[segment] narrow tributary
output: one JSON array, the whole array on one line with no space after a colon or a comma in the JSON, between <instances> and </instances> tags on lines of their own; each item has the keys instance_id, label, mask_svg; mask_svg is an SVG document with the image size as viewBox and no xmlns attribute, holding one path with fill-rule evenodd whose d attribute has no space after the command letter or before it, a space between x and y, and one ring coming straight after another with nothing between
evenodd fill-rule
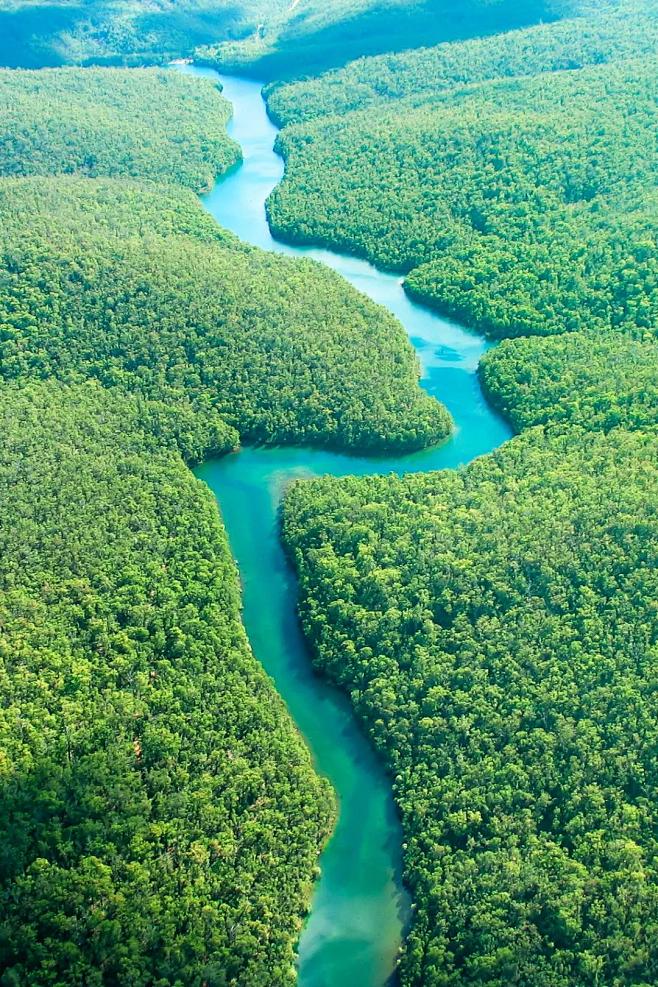
<instances>
[{"instance_id":1,"label":"narrow tributary","mask_svg":"<svg viewBox=\"0 0 658 987\"><path fill-rule=\"evenodd\" d=\"M422 386L450 409L457 427L452 439L439 447L403 457L380 458L356 457L305 448L248 448L203 465L196 472L216 494L243 582L245 625L254 653L270 675L313 754L317 770L329 779L339 799L340 813L335 833L320 858L321 877L316 886L310 915L299 945L299 987L385 987L393 973L409 906L401 879L401 830L392 799L390 783L357 724L346 699L313 672L309 654L296 619L296 585L279 541L277 512L283 490L290 479L326 475L420 472L455 467L495 448L511 435L507 426L485 402L476 377L477 364L488 344L480 337L408 300L397 275L381 272L364 261L320 249L287 246L274 240L266 223L264 202L283 174L283 162L272 150L277 131L267 116L259 82L225 76L187 65L185 71L218 79L235 110L229 133L242 147L245 162L222 181L202 201L218 222L252 245L293 256L311 257L335 269L359 290L391 311L402 322L422 364Z\"/></svg>"}]
</instances>

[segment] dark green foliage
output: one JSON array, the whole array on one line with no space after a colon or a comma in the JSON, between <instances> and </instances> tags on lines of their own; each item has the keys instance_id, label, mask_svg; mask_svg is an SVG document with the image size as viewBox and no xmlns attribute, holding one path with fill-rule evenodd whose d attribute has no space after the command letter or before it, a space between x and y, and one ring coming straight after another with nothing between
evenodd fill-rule
<instances>
[{"instance_id":1,"label":"dark green foliage","mask_svg":"<svg viewBox=\"0 0 658 987\"><path fill-rule=\"evenodd\" d=\"M658 441L655 434L614 430L606 435L572 428L563 435L533 429L462 472L398 478L327 479L294 485L284 505L284 535L301 577L301 615L320 668L346 688L393 776L406 836L406 874L417 909L403 962L403 984L427 987L474 985L540 987L647 987L658 980L658 926L656 706L658 559Z\"/></svg>"},{"instance_id":2,"label":"dark green foliage","mask_svg":"<svg viewBox=\"0 0 658 987\"><path fill-rule=\"evenodd\" d=\"M457 4L444 0L334 0L329 4L313 0L175 0L21 0L0 0L0 65L31 68L67 64L128 64L161 63L175 57L196 55L229 66L280 77L342 63L359 55L493 32L566 15L587 6L586 0L461 0Z\"/></svg>"},{"instance_id":3,"label":"dark green foliage","mask_svg":"<svg viewBox=\"0 0 658 987\"><path fill-rule=\"evenodd\" d=\"M615 335L593 336L581 332L543 339L531 337L505 341L486 354L480 365L480 373L484 388L494 403L511 421L518 431L532 425L560 422L581 425L587 428L608 430L619 426L634 429L658 424L658 345L652 341L641 342Z\"/></svg>"},{"instance_id":4,"label":"dark green foliage","mask_svg":"<svg viewBox=\"0 0 658 987\"><path fill-rule=\"evenodd\" d=\"M0 66L33 68L71 64L125 64L164 63L173 58L192 55L194 47L220 38L243 37L253 32L264 17L269 18L289 6L288 0L126 0L43 0L0 0Z\"/></svg>"},{"instance_id":5,"label":"dark green foliage","mask_svg":"<svg viewBox=\"0 0 658 987\"><path fill-rule=\"evenodd\" d=\"M247 72L259 78L280 79L321 71L367 54L402 50L438 42L491 34L519 26L557 18L579 10L586 5L580 0L466 0L456 3L452 0L334 0L329 4L316 0L299 0L270 16L246 39L202 47L197 52L198 59L227 71Z\"/></svg>"},{"instance_id":6,"label":"dark green foliage","mask_svg":"<svg viewBox=\"0 0 658 987\"><path fill-rule=\"evenodd\" d=\"M296 923L309 897L309 874L333 816L329 793L313 772L308 753L249 648L240 621L237 576L213 498L184 465L173 442L186 423L90 383L71 387L51 383L4 387L0 396L0 850L0 983L8 985L114 984L271 985L291 982Z\"/></svg>"},{"instance_id":7,"label":"dark green foliage","mask_svg":"<svg viewBox=\"0 0 658 987\"><path fill-rule=\"evenodd\" d=\"M230 115L230 105L211 82L169 71L149 70L126 72L119 69L80 70L64 69L35 72L0 71L0 176L75 174L93 177L108 176L138 177L160 182L174 182L199 191L209 188L217 177L240 159L240 148L227 137L225 127Z\"/></svg>"},{"instance_id":8,"label":"dark green foliage","mask_svg":"<svg viewBox=\"0 0 658 987\"><path fill-rule=\"evenodd\" d=\"M295 262L242 245L229 234L210 235L211 226L197 204L198 222L193 221L193 197L181 191L170 210L173 194L117 183L65 179L48 183L29 180L8 182L0 192L0 306L0 374L6 379L55 376L68 381L88 377L162 401L189 403L203 415L220 415L244 437L253 441L306 441L352 448L418 448L445 437L451 428L446 410L419 389L417 361L400 325L334 274L312 262ZM170 232L182 214L189 234Z\"/></svg>"},{"instance_id":9,"label":"dark green foliage","mask_svg":"<svg viewBox=\"0 0 658 987\"><path fill-rule=\"evenodd\" d=\"M654 329L658 314L657 217L655 194L658 60L654 55L572 71L464 85L398 100L394 103L287 127L279 141L287 162L287 179L270 197L269 212L275 231L294 241L319 241L364 254L382 264L408 272L407 287L413 295L494 336L545 334L577 329Z\"/></svg>"}]
</instances>

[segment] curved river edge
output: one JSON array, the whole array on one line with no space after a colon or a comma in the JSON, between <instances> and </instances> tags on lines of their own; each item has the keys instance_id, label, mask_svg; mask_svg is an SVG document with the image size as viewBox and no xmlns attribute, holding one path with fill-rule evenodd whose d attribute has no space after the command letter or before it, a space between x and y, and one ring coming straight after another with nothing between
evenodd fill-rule
<instances>
[{"instance_id":1,"label":"curved river edge","mask_svg":"<svg viewBox=\"0 0 658 987\"><path fill-rule=\"evenodd\" d=\"M335 476L419 472L458 467L496 448L512 434L508 425L486 402L477 379L478 360L490 345L481 337L410 300L398 275L382 272L365 261L325 249L290 245L274 240L266 221L265 200L284 175L284 161L272 150L278 130L269 118L261 94L262 84L242 78L221 76L213 70L184 64L178 70L219 81L234 110L228 133L242 146L243 163L221 179L201 201L217 222L251 245L295 257L309 257L333 268L358 289L399 317L417 353L422 369L422 387L445 404L455 420L455 434L443 445L405 456L372 458L302 447L248 447L203 465L194 471L211 489L217 498L243 585L243 620L254 653L272 679L310 750L318 773L328 778L340 803L337 825L320 858L321 877L315 886L311 910L298 945L299 986L311 987L383 987L395 981L400 946L410 914L410 904L402 882L402 833L388 778L356 720L348 698L316 674L298 622L296 581L280 543L278 510L285 487L293 480L327 474Z\"/></svg>"}]
</instances>

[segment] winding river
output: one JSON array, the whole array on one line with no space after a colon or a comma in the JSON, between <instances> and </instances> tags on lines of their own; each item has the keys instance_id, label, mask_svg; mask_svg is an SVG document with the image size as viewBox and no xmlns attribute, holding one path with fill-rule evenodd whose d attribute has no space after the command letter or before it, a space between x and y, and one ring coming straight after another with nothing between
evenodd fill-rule
<instances>
[{"instance_id":1,"label":"winding river","mask_svg":"<svg viewBox=\"0 0 658 987\"><path fill-rule=\"evenodd\" d=\"M273 240L265 218L264 201L283 175L283 162L273 151L276 129L267 116L257 81L221 76L224 93L235 109L229 133L243 148L244 163L221 182L202 201L218 222L252 245L290 255L310 257L338 271L359 290L394 313L402 321L422 365L422 386L450 409L457 427L453 438L439 447L402 457L372 459L303 448L248 448L202 466L196 472L216 494L243 582L245 626L254 652L272 678L312 752L318 772L329 778L339 798L340 814L335 832L320 859L321 876L316 885L310 916L299 943L299 987L383 987L394 979L396 960L410 906L401 881L401 833L389 782L356 723L347 699L315 674L296 617L296 583L283 554L278 535L277 510L284 487L291 479L326 474L335 475L422 471L456 467L494 449L511 435L508 428L483 400L475 369L488 344L480 337L408 300L398 276L381 272L364 261L322 249L293 247ZM183 71L220 80L214 71L185 65Z\"/></svg>"}]
</instances>

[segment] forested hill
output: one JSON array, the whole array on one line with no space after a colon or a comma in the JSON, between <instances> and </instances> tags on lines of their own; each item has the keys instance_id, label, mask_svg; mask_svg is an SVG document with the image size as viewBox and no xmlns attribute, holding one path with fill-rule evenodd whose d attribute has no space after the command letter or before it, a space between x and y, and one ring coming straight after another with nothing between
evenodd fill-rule
<instances>
[{"instance_id":1,"label":"forested hill","mask_svg":"<svg viewBox=\"0 0 658 987\"><path fill-rule=\"evenodd\" d=\"M300 0L266 18L258 29L245 39L200 47L196 54L200 60L228 71L248 72L259 78L290 78L344 64L352 58L367 54L402 50L439 42L491 34L519 26L554 20L582 10L588 6L587 0L526 0L522 4L511 0L461 0L457 4L451 0L334 0L329 4L316 0Z\"/></svg>"},{"instance_id":2,"label":"forested hill","mask_svg":"<svg viewBox=\"0 0 658 987\"><path fill-rule=\"evenodd\" d=\"M555 423L574 424L607 431L620 425L632 429L658 425L658 346L653 339L633 339L613 333L594 335L579 333L566 333L546 338L528 337L505 341L486 354L480 365L480 376L488 396L518 430L534 425Z\"/></svg>"},{"instance_id":3,"label":"forested hill","mask_svg":"<svg viewBox=\"0 0 658 987\"><path fill-rule=\"evenodd\" d=\"M190 193L119 182L66 179L4 181L0 186L0 241L2 245L0 317L5 328L0 345L0 376L6 380L54 376L67 381L87 377L159 400L190 405L211 430L195 459L211 448L215 415L232 424L243 438L253 441L308 442L346 448L419 448L447 435L451 425L446 411L419 388L417 361L400 325L331 272L311 262L294 262L247 247L225 233L208 241L209 221ZM176 218L183 213L191 233L172 228L172 199Z\"/></svg>"},{"instance_id":4,"label":"forested hill","mask_svg":"<svg viewBox=\"0 0 658 987\"><path fill-rule=\"evenodd\" d=\"M144 179L202 188L237 159L237 147L223 132L229 106L210 83L163 71L61 69L47 72L0 72L0 131L7 136L0 146L0 175L52 175L48 180L3 181L0 192L3 291L0 299L4 329L0 375L6 379L53 376L67 380L84 375L158 399L188 402L203 416L221 415L250 440L305 441L355 448L417 448L446 436L451 428L447 412L418 387L419 365L400 325L331 272L313 263L292 261L244 246L210 222L190 191L143 184ZM90 181L86 177L121 176L120 181Z\"/></svg>"},{"instance_id":5,"label":"forested hill","mask_svg":"<svg viewBox=\"0 0 658 987\"><path fill-rule=\"evenodd\" d=\"M36 68L66 64L161 64L173 58L190 56L196 46L219 39L241 38L251 35L264 20L276 18L289 7L289 0L180 0L174 3L169 0L75 0L55 4L50 0L0 0L0 66Z\"/></svg>"},{"instance_id":6,"label":"forested hill","mask_svg":"<svg viewBox=\"0 0 658 987\"><path fill-rule=\"evenodd\" d=\"M335 814L331 797L314 772L305 746L249 649L241 626L239 584L215 503L184 464L234 448L241 439L324 443L349 448L418 448L448 434L448 413L419 389L417 361L400 325L330 271L249 248L213 224L194 195L236 160L236 147L224 134L228 105L209 84L157 71L55 70L0 74L0 604L0 973L3 984L176 984L269 987L294 981L294 951L318 856Z\"/></svg>"},{"instance_id":7,"label":"forested hill","mask_svg":"<svg viewBox=\"0 0 658 987\"><path fill-rule=\"evenodd\" d=\"M652 0L622 0L598 4L595 16L584 16L460 43L450 43L356 60L341 69L317 77L289 83L273 82L266 89L269 112L280 126L375 106L389 106L394 101L411 95L430 97L459 85L496 79L567 70L654 53L658 45L658 12Z\"/></svg>"},{"instance_id":8,"label":"forested hill","mask_svg":"<svg viewBox=\"0 0 658 987\"><path fill-rule=\"evenodd\" d=\"M655 422L654 382L658 376L658 348L653 342L658 323L657 194L658 12L643 0L627 0L617 9L606 7L589 16L485 39L358 61L337 73L268 89L269 111L285 126L279 142L287 163L285 181L272 195L268 207L274 229L293 241L328 243L406 272L406 288L413 296L494 337L555 336L555 340L519 340L491 352L481 370L490 398L519 426L562 418L587 424L589 416L610 426L631 416L636 424ZM579 334L572 342L557 338L566 332Z\"/></svg>"},{"instance_id":9,"label":"forested hill","mask_svg":"<svg viewBox=\"0 0 658 987\"><path fill-rule=\"evenodd\" d=\"M30 68L67 65L158 65L175 58L192 56L230 71L248 72L258 78L290 78L340 65L362 55L411 49L419 46L495 34L509 29L583 15L602 5L589 0L359 0L222 0L78 0L54 3L49 0L0 0L0 66ZM606 7L616 7L628 0L603 0Z\"/></svg>"},{"instance_id":10,"label":"forested hill","mask_svg":"<svg viewBox=\"0 0 658 987\"><path fill-rule=\"evenodd\" d=\"M231 108L211 81L191 80L178 72L150 70L141 71L60 69L35 72L0 71L0 175L29 175L74 174L92 177L120 175L184 185L198 191L211 187L216 177L240 159L240 148L225 134Z\"/></svg>"},{"instance_id":11,"label":"forested hill","mask_svg":"<svg viewBox=\"0 0 658 987\"><path fill-rule=\"evenodd\" d=\"M389 105L286 127L279 142L287 163L286 179L270 198L269 213L276 231L294 241L318 241L361 253L378 262L408 272L407 285L413 294L495 337L634 324L649 328L654 315L656 200L657 56L653 54L582 69L456 86L431 96L410 96Z\"/></svg>"},{"instance_id":12,"label":"forested hill","mask_svg":"<svg viewBox=\"0 0 658 987\"><path fill-rule=\"evenodd\" d=\"M189 57L195 52L259 72L287 74L338 64L361 54L498 31L517 25L560 17L587 4L589 0L526 0L521 4L507 0L460 0L459 4L440 0L333 0L329 3L310 0L197 0L77 0L55 4L47 0L0 0L0 65L31 68L67 64L158 64L176 57Z\"/></svg>"}]
</instances>

